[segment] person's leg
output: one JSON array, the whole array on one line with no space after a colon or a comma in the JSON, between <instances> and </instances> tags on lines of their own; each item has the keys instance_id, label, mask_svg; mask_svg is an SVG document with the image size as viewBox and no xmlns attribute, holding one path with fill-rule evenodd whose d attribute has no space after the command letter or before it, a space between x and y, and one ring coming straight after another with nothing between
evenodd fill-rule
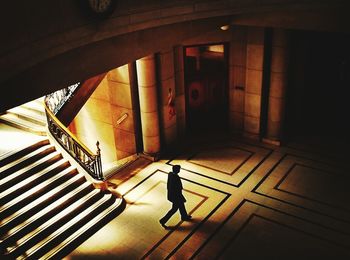
<instances>
[{"instance_id":1,"label":"person's leg","mask_svg":"<svg viewBox=\"0 0 350 260\"><path fill-rule=\"evenodd\" d=\"M160 219L160 222L162 225L166 223L170 218L178 209L178 206L175 202L174 204L173 202L172 207L163 218Z\"/></svg>"},{"instance_id":2,"label":"person's leg","mask_svg":"<svg viewBox=\"0 0 350 260\"><path fill-rule=\"evenodd\" d=\"M183 220L187 220L191 219L191 216L189 215L188 214L185 207L184 203L179 203L178 207L181 215L181 219Z\"/></svg>"}]
</instances>

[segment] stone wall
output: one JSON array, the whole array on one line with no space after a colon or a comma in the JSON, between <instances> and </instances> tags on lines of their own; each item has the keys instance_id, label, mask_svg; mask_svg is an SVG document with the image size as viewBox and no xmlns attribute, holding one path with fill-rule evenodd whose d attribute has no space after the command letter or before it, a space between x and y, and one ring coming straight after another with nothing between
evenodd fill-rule
<instances>
[{"instance_id":1,"label":"stone wall","mask_svg":"<svg viewBox=\"0 0 350 260\"><path fill-rule=\"evenodd\" d=\"M86 103L81 109L68 128L85 144L90 148L93 153L96 150L95 145L97 139L100 143L103 164L108 164L116 161L136 153L136 137L134 122L134 113L133 109L128 65L124 65L109 72L94 92ZM118 124L118 120L127 113L125 120Z\"/></svg>"}]
</instances>

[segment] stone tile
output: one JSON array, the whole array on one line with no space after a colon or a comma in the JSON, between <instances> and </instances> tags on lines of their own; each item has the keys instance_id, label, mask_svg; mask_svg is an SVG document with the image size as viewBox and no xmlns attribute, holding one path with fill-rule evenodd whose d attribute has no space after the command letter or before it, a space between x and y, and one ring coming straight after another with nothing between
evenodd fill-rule
<instances>
[{"instance_id":1,"label":"stone tile","mask_svg":"<svg viewBox=\"0 0 350 260\"><path fill-rule=\"evenodd\" d=\"M260 119L255 117L250 117L252 116L245 115L244 118L244 131L248 133L255 134L259 134L260 130Z\"/></svg>"},{"instance_id":2,"label":"stone tile","mask_svg":"<svg viewBox=\"0 0 350 260\"><path fill-rule=\"evenodd\" d=\"M287 86L287 74L285 73L271 72L270 83L270 88L269 93L270 97L281 98L283 98L285 95L286 90Z\"/></svg>"},{"instance_id":3,"label":"stone tile","mask_svg":"<svg viewBox=\"0 0 350 260\"><path fill-rule=\"evenodd\" d=\"M270 97L269 99L268 116L268 120L275 122L279 122L283 120L282 115L284 114L285 100L285 99Z\"/></svg>"},{"instance_id":4,"label":"stone tile","mask_svg":"<svg viewBox=\"0 0 350 260\"><path fill-rule=\"evenodd\" d=\"M144 150L146 153L150 153L150 154L154 153L158 153L160 150L160 137L159 135L155 136L147 136L143 135L143 140Z\"/></svg>"},{"instance_id":5,"label":"stone tile","mask_svg":"<svg viewBox=\"0 0 350 260\"><path fill-rule=\"evenodd\" d=\"M87 125L92 125L94 120L95 121L100 121L106 123L111 124L111 105L103 100L90 98L79 112L77 116L74 121L79 120L79 124L83 127ZM95 109L98 107L100 109Z\"/></svg>"},{"instance_id":6,"label":"stone tile","mask_svg":"<svg viewBox=\"0 0 350 260\"><path fill-rule=\"evenodd\" d=\"M103 100L107 102L109 102L110 99L109 94L109 87L107 78L105 77L98 86L95 90L90 97L91 98L93 98Z\"/></svg>"},{"instance_id":7,"label":"stone tile","mask_svg":"<svg viewBox=\"0 0 350 260\"><path fill-rule=\"evenodd\" d=\"M246 93L245 98L244 104L245 106L245 115L252 117L258 118L260 117L261 105L261 95L251 94Z\"/></svg>"},{"instance_id":8,"label":"stone tile","mask_svg":"<svg viewBox=\"0 0 350 260\"><path fill-rule=\"evenodd\" d=\"M230 65L233 66L246 66L247 48L247 46L245 42L237 42L235 41L231 43L230 48L230 54L231 52L230 59Z\"/></svg>"},{"instance_id":9,"label":"stone tile","mask_svg":"<svg viewBox=\"0 0 350 260\"><path fill-rule=\"evenodd\" d=\"M280 140L280 139L282 135L282 131L281 122L277 121L279 122L268 121L267 128L267 137L270 138L274 138L278 140Z\"/></svg>"},{"instance_id":10,"label":"stone tile","mask_svg":"<svg viewBox=\"0 0 350 260\"><path fill-rule=\"evenodd\" d=\"M131 96L131 92L130 85L122 83L120 83L109 81L109 85L110 93L111 104L116 105L130 109L132 108Z\"/></svg>"},{"instance_id":11,"label":"stone tile","mask_svg":"<svg viewBox=\"0 0 350 260\"><path fill-rule=\"evenodd\" d=\"M158 110L157 99L157 90L155 86L151 87L140 87L138 88L139 92L140 110L143 112L147 113L151 112L155 112Z\"/></svg>"},{"instance_id":12,"label":"stone tile","mask_svg":"<svg viewBox=\"0 0 350 260\"><path fill-rule=\"evenodd\" d=\"M263 75L262 71L258 70L253 70L247 69L246 72L246 83L245 90L247 93L261 95L262 87L262 79Z\"/></svg>"},{"instance_id":13,"label":"stone tile","mask_svg":"<svg viewBox=\"0 0 350 260\"><path fill-rule=\"evenodd\" d=\"M136 61L137 77L139 86L144 87L154 86L156 83L155 62L154 57L155 56L152 55L145 57Z\"/></svg>"},{"instance_id":14,"label":"stone tile","mask_svg":"<svg viewBox=\"0 0 350 260\"><path fill-rule=\"evenodd\" d=\"M249 152L235 148L222 148L224 149L219 149L213 150L203 151L197 154L190 159L189 158L189 162L203 166L217 171L221 171L227 174L233 174L234 171L252 155Z\"/></svg>"},{"instance_id":15,"label":"stone tile","mask_svg":"<svg viewBox=\"0 0 350 260\"><path fill-rule=\"evenodd\" d=\"M142 133L145 136L159 136L159 130L156 126L160 125L159 124L158 114L156 112L148 113L141 112Z\"/></svg>"},{"instance_id":16,"label":"stone tile","mask_svg":"<svg viewBox=\"0 0 350 260\"><path fill-rule=\"evenodd\" d=\"M127 152L131 154L136 152L136 147L135 134L121 129L114 128L115 144L117 149L123 151Z\"/></svg>"},{"instance_id":17,"label":"stone tile","mask_svg":"<svg viewBox=\"0 0 350 260\"><path fill-rule=\"evenodd\" d=\"M248 44L247 47L247 60L246 67L249 69L262 71L263 69L264 50L264 46L262 45Z\"/></svg>"},{"instance_id":18,"label":"stone tile","mask_svg":"<svg viewBox=\"0 0 350 260\"><path fill-rule=\"evenodd\" d=\"M244 90L246 83L246 68L243 66L231 66L230 69L230 88L243 87Z\"/></svg>"},{"instance_id":19,"label":"stone tile","mask_svg":"<svg viewBox=\"0 0 350 260\"><path fill-rule=\"evenodd\" d=\"M126 84L130 84L130 82L128 64L127 64L120 67L114 69L108 72L107 77L108 80Z\"/></svg>"}]
</instances>

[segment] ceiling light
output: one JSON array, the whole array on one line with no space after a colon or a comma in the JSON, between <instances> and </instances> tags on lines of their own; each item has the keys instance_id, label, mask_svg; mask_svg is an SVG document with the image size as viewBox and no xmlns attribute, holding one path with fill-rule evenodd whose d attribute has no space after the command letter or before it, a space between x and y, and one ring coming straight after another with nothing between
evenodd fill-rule
<instances>
[{"instance_id":1,"label":"ceiling light","mask_svg":"<svg viewBox=\"0 0 350 260\"><path fill-rule=\"evenodd\" d=\"M219 28L224 31L225 31L229 29L229 25L224 25Z\"/></svg>"}]
</instances>

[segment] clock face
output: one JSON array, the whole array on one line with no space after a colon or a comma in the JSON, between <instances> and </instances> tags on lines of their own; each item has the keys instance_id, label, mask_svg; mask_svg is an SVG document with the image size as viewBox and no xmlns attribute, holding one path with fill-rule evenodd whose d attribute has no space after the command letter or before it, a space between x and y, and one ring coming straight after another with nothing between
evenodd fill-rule
<instances>
[{"instance_id":1,"label":"clock face","mask_svg":"<svg viewBox=\"0 0 350 260\"><path fill-rule=\"evenodd\" d=\"M117 4L117 0L79 0L78 3L81 3L80 4L88 18L101 20L99 19L104 19L108 18L112 14L115 9Z\"/></svg>"},{"instance_id":2,"label":"clock face","mask_svg":"<svg viewBox=\"0 0 350 260\"><path fill-rule=\"evenodd\" d=\"M113 0L88 0L90 8L95 12L99 14L109 13L113 5Z\"/></svg>"}]
</instances>

